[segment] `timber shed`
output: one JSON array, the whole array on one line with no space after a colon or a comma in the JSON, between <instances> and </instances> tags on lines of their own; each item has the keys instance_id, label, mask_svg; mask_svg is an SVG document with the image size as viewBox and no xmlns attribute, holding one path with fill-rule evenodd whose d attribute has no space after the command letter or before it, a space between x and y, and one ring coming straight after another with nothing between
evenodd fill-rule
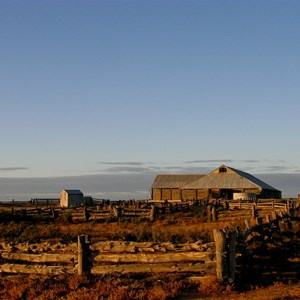
<instances>
[{"instance_id":1,"label":"timber shed","mask_svg":"<svg viewBox=\"0 0 300 300\"><path fill-rule=\"evenodd\" d=\"M200 175L157 175L152 186L152 200L197 200L213 198L223 198L232 201L234 193L244 193L255 194L257 198L281 198L281 192L252 175L242 171L223 165L208 174Z\"/></svg>"},{"instance_id":2,"label":"timber shed","mask_svg":"<svg viewBox=\"0 0 300 300\"><path fill-rule=\"evenodd\" d=\"M84 203L84 199L83 194L80 190L66 189L67 190L63 190L60 194L60 206L63 207L75 207L79 206Z\"/></svg>"}]
</instances>

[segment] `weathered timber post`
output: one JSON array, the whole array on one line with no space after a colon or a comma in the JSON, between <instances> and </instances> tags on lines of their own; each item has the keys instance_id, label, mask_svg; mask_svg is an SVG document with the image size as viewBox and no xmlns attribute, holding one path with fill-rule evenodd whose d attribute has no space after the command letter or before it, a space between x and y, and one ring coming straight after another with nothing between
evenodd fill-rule
<instances>
[{"instance_id":1,"label":"weathered timber post","mask_svg":"<svg viewBox=\"0 0 300 300\"><path fill-rule=\"evenodd\" d=\"M150 218L150 222L153 222L157 217L157 207L155 205L151 205Z\"/></svg>"},{"instance_id":2,"label":"weathered timber post","mask_svg":"<svg viewBox=\"0 0 300 300\"><path fill-rule=\"evenodd\" d=\"M88 273L89 271L88 259L89 251L89 247L88 236L86 235L81 235L79 236L78 237L78 275L82 275Z\"/></svg>"},{"instance_id":3,"label":"weathered timber post","mask_svg":"<svg viewBox=\"0 0 300 300\"><path fill-rule=\"evenodd\" d=\"M207 205L207 221L210 222L211 222L212 218L211 214L212 206L211 205Z\"/></svg>"},{"instance_id":4,"label":"weathered timber post","mask_svg":"<svg viewBox=\"0 0 300 300\"><path fill-rule=\"evenodd\" d=\"M228 278L228 272L227 259L226 252L227 254L226 239L226 235L223 230L215 229L214 228L213 233L215 242L216 252L216 265L217 277L221 280L225 280L223 279Z\"/></svg>"},{"instance_id":5,"label":"weathered timber post","mask_svg":"<svg viewBox=\"0 0 300 300\"><path fill-rule=\"evenodd\" d=\"M113 213L116 218L120 218L122 215L122 208L115 206L113 206Z\"/></svg>"},{"instance_id":6,"label":"weathered timber post","mask_svg":"<svg viewBox=\"0 0 300 300\"><path fill-rule=\"evenodd\" d=\"M250 229L250 227L249 220L247 219L245 219L245 224L246 230Z\"/></svg>"},{"instance_id":7,"label":"weathered timber post","mask_svg":"<svg viewBox=\"0 0 300 300\"><path fill-rule=\"evenodd\" d=\"M225 200L224 203L224 209L227 210L229 209L229 205L228 201Z\"/></svg>"},{"instance_id":8,"label":"weathered timber post","mask_svg":"<svg viewBox=\"0 0 300 300\"><path fill-rule=\"evenodd\" d=\"M217 220L217 214L216 207L215 204L212 208L211 212L211 216L212 222L216 222Z\"/></svg>"},{"instance_id":9,"label":"weathered timber post","mask_svg":"<svg viewBox=\"0 0 300 300\"><path fill-rule=\"evenodd\" d=\"M252 219L255 219L256 217L256 209L254 204L251 208L251 215Z\"/></svg>"},{"instance_id":10,"label":"weathered timber post","mask_svg":"<svg viewBox=\"0 0 300 300\"><path fill-rule=\"evenodd\" d=\"M276 211L272 211L272 220L277 220L277 216Z\"/></svg>"},{"instance_id":11,"label":"weathered timber post","mask_svg":"<svg viewBox=\"0 0 300 300\"><path fill-rule=\"evenodd\" d=\"M55 209L55 208L52 207L51 210L51 214L54 219L56 219L58 213L57 212Z\"/></svg>"},{"instance_id":12,"label":"weathered timber post","mask_svg":"<svg viewBox=\"0 0 300 300\"><path fill-rule=\"evenodd\" d=\"M88 210L86 206L84 206L83 210L85 223L86 222L89 220L89 215L90 217Z\"/></svg>"},{"instance_id":13,"label":"weathered timber post","mask_svg":"<svg viewBox=\"0 0 300 300\"><path fill-rule=\"evenodd\" d=\"M237 232L235 231L229 233L229 237L228 248L229 246L228 253L228 272L229 278L228 278L230 283L234 283L236 270L236 242Z\"/></svg>"},{"instance_id":14,"label":"weathered timber post","mask_svg":"<svg viewBox=\"0 0 300 300\"><path fill-rule=\"evenodd\" d=\"M256 223L258 226L263 224L263 221L261 217L257 217L256 219Z\"/></svg>"},{"instance_id":15,"label":"weathered timber post","mask_svg":"<svg viewBox=\"0 0 300 300\"><path fill-rule=\"evenodd\" d=\"M285 220L279 220L278 223L279 230L281 233L287 231L287 227L284 221Z\"/></svg>"}]
</instances>

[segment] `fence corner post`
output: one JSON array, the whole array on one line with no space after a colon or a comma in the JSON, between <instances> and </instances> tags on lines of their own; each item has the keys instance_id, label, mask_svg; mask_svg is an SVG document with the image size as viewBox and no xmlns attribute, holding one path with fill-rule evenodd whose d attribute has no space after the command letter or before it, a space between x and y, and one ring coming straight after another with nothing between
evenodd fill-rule
<instances>
[{"instance_id":1,"label":"fence corner post","mask_svg":"<svg viewBox=\"0 0 300 300\"><path fill-rule=\"evenodd\" d=\"M89 272L88 257L89 251L89 247L88 236L86 235L82 235L78 236L78 275L83 275Z\"/></svg>"},{"instance_id":2,"label":"fence corner post","mask_svg":"<svg viewBox=\"0 0 300 300\"><path fill-rule=\"evenodd\" d=\"M228 272L227 261L226 252L227 252L226 245L226 235L223 230L217 229L213 229L213 234L215 242L216 252L216 264L217 278L223 281L226 278L228 278Z\"/></svg>"},{"instance_id":3,"label":"fence corner post","mask_svg":"<svg viewBox=\"0 0 300 300\"><path fill-rule=\"evenodd\" d=\"M224 230L220 229L214 229L213 232L216 248L216 264L217 278L222 281L226 281L230 283L230 284L234 283L236 270L236 245L237 231L228 231L227 234Z\"/></svg>"}]
</instances>

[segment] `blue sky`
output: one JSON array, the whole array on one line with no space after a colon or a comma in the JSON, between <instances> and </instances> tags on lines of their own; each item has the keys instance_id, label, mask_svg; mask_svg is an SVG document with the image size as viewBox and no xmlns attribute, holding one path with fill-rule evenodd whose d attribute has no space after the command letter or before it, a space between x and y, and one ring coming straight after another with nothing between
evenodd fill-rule
<instances>
[{"instance_id":1,"label":"blue sky","mask_svg":"<svg viewBox=\"0 0 300 300\"><path fill-rule=\"evenodd\" d=\"M299 139L300 83L300 1L45 1L2 1L0 3L0 90L1 116L0 178L75 176L99 174L137 174L175 172L187 172L200 173L224 164L256 174L269 173L300 173Z\"/></svg>"}]
</instances>

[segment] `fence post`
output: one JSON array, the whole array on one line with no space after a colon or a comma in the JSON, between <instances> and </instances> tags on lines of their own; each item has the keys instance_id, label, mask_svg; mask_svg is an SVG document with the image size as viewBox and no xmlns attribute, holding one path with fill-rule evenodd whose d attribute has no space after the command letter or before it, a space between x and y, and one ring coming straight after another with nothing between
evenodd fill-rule
<instances>
[{"instance_id":1,"label":"fence post","mask_svg":"<svg viewBox=\"0 0 300 300\"><path fill-rule=\"evenodd\" d=\"M247 219L245 219L245 227L247 229L245 230L250 229L250 227L249 220Z\"/></svg>"},{"instance_id":2,"label":"fence post","mask_svg":"<svg viewBox=\"0 0 300 300\"><path fill-rule=\"evenodd\" d=\"M237 231L229 231L225 232L224 230L220 229L214 229L213 232L215 242L216 250L216 268L218 280L219 279L223 281L227 279L229 283L233 284L235 279L236 265L236 243Z\"/></svg>"},{"instance_id":3,"label":"fence post","mask_svg":"<svg viewBox=\"0 0 300 300\"><path fill-rule=\"evenodd\" d=\"M235 231L229 233L229 248L228 252L229 256L228 258L229 280L230 283L233 283L235 279L236 267L236 242L237 232Z\"/></svg>"},{"instance_id":4,"label":"fence post","mask_svg":"<svg viewBox=\"0 0 300 300\"><path fill-rule=\"evenodd\" d=\"M212 222L216 222L217 220L217 214L216 207L215 204L212 208L211 212L211 216Z\"/></svg>"},{"instance_id":5,"label":"fence post","mask_svg":"<svg viewBox=\"0 0 300 300\"><path fill-rule=\"evenodd\" d=\"M258 217L254 220L256 220L256 225L260 226L261 225L263 224L263 221L261 217Z\"/></svg>"},{"instance_id":6,"label":"fence post","mask_svg":"<svg viewBox=\"0 0 300 300\"><path fill-rule=\"evenodd\" d=\"M254 204L251 208L251 215L252 219L255 219L256 217L256 209Z\"/></svg>"},{"instance_id":7,"label":"fence post","mask_svg":"<svg viewBox=\"0 0 300 300\"><path fill-rule=\"evenodd\" d=\"M207 221L210 222L211 222L212 217L211 216L211 205L207 205Z\"/></svg>"},{"instance_id":8,"label":"fence post","mask_svg":"<svg viewBox=\"0 0 300 300\"><path fill-rule=\"evenodd\" d=\"M113 207L113 213L116 218L120 218L122 214L122 209L120 207L114 206Z\"/></svg>"},{"instance_id":9,"label":"fence post","mask_svg":"<svg viewBox=\"0 0 300 300\"><path fill-rule=\"evenodd\" d=\"M224 203L224 209L227 210L229 209L229 204L227 200L225 200Z\"/></svg>"},{"instance_id":10,"label":"fence post","mask_svg":"<svg viewBox=\"0 0 300 300\"><path fill-rule=\"evenodd\" d=\"M86 204L83 209L84 217L86 223L89 219L89 214Z\"/></svg>"},{"instance_id":11,"label":"fence post","mask_svg":"<svg viewBox=\"0 0 300 300\"><path fill-rule=\"evenodd\" d=\"M213 232L215 242L216 250L216 267L217 275L218 279L223 280L228 276L227 260L226 253L227 252L226 245L226 235L222 230L218 229L214 229Z\"/></svg>"},{"instance_id":12,"label":"fence post","mask_svg":"<svg viewBox=\"0 0 300 300\"><path fill-rule=\"evenodd\" d=\"M150 222L152 222L156 219L157 215L157 207L154 205L151 206L150 217Z\"/></svg>"},{"instance_id":13,"label":"fence post","mask_svg":"<svg viewBox=\"0 0 300 300\"><path fill-rule=\"evenodd\" d=\"M88 236L86 235L81 235L79 236L78 237L78 275L82 275L88 272L89 270L88 265L88 261L89 247Z\"/></svg>"}]
</instances>

